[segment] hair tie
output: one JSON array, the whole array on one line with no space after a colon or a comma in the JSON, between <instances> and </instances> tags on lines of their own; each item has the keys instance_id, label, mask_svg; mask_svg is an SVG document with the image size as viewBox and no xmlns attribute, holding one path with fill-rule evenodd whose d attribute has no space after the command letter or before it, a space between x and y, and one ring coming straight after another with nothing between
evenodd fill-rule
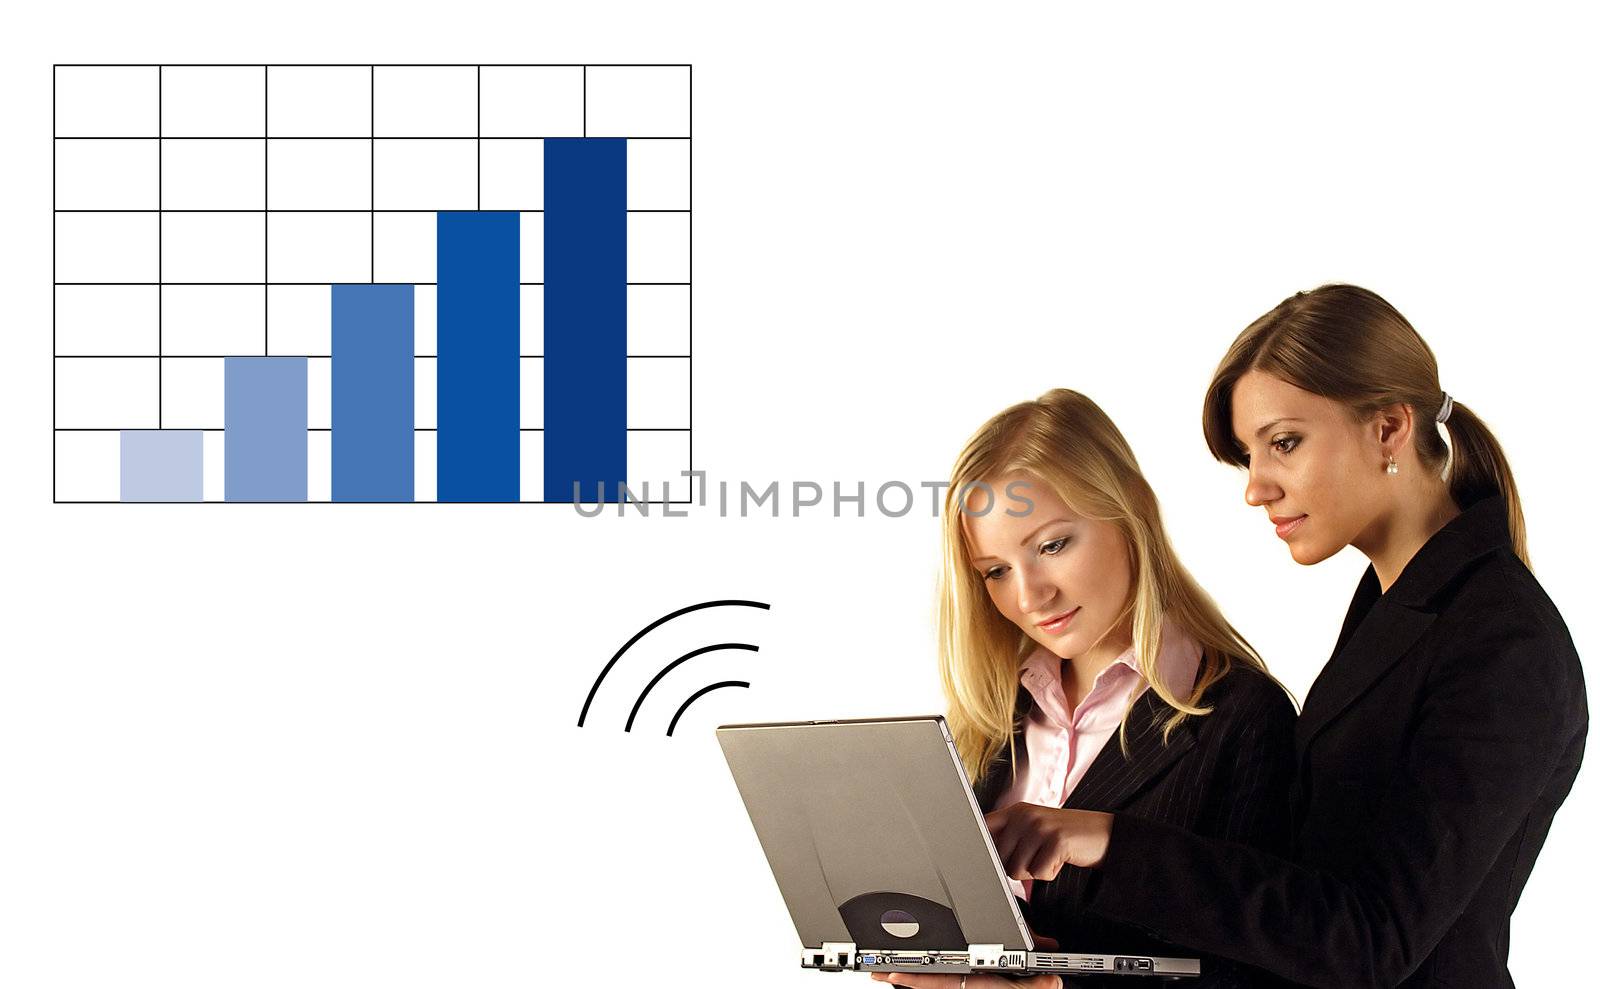
<instances>
[{"instance_id":1,"label":"hair tie","mask_svg":"<svg viewBox=\"0 0 1600 989\"><path fill-rule=\"evenodd\" d=\"M1447 392L1443 392L1443 399L1441 407L1436 416L1436 422L1440 424L1446 424L1451 415L1454 407L1453 399Z\"/></svg>"}]
</instances>

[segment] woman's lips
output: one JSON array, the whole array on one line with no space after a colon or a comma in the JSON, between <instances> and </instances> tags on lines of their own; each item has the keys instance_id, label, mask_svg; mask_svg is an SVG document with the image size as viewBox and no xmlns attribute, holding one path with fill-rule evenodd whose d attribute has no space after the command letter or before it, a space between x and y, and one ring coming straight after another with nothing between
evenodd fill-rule
<instances>
[{"instance_id":1,"label":"woman's lips","mask_svg":"<svg viewBox=\"0 0 1600 989\"><path fill-rule=\"evenodd\" d=\"M1082 606L1075 608L1061 616L1046 623L1040 623L1037 627L1049 633L1055 633L1064 630L1071 622Z\"/></svg>"},{"instance_id":2,"label":"woman's lips","mask_svg":"<svg viewBox=\"0 0 1600 989\"><path fill-rule=\"evenodd\" d=\"M1273 520L1275 523L1276 534L1281 538L1288 539L1290 535L1298 529L1308 516L1301 515L1284 521Z\"/></svg>"}]
</instances>

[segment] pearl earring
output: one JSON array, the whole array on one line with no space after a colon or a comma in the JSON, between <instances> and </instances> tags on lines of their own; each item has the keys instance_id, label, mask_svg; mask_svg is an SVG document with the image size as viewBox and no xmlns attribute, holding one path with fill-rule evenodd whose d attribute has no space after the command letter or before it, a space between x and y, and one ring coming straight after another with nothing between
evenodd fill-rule
<instances>
[{"instance_id":1,"label":"pearl earring","mask_svg":"<svg viewBox=\"0 0 1600 989\"><path fill-rule=\"evenodd\" d=\"M1397 475L1399 472L1397 461L1393 457L1389 457L1385 472L1389 475Z\"/></svg>"}]
</instances>

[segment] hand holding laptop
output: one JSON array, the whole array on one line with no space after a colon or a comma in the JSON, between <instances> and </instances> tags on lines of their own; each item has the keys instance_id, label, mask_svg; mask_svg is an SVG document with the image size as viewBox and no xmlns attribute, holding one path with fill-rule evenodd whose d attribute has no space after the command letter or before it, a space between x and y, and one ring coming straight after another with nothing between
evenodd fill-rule
<instances>
[{"instance_id":1,"label":"hand holding laptop","mask_svg":"<svg viewBox=\"0 0 1600 989\"><path fill-rule=\"evenodd\" d=\"M1017 880L1048 880L1056 878L1064 866L1095 867L1103 860L1109 844L1113 815L1099 812L1062 809L1024 803L1016 803L985 815L985 822L993 838L994 845L1008 875Z\"/></svg>"}]
</instances>

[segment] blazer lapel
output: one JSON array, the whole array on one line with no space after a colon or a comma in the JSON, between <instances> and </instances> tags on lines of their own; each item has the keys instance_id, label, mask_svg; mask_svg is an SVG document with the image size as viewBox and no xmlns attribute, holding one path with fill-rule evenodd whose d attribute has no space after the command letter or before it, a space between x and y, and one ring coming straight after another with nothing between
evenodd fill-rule
<instances>
[{"instance_id":1,"label":"blazer lapel","mask_svg":"<svg viewBox=\"0 0 1600 989\"><path fill-rule=\"evenodd\" d=\"M1434 621L1435 614L1414 609L1383 596L1374 603L1353 631L1341 636L1341 646L1311 687L1295 728L1297 757L1303 757L1311 740L1369 689L1405 655ZM1357 604L1362 596L1358 589Z\"/></svg>"},{"instance_id":2,"label":"blazer lapel","mask_svg":"<svg viewBox=\"0 0 1600 989\"><path fill-rule=\"evenodd\" d=\"M1195 745L1194 722L1190 719L1173 731L1169 739L1163 740L1163 724L1173 711L1153 690L1146 689L1135 702L1127 717L1127 756L1123 754L1119 735L1114 732L1079 782L1068 796L1063 806L1067 808L1114 811L1119 809L1171 764L1183 756Z\"/></svg>"}]
</instances>

